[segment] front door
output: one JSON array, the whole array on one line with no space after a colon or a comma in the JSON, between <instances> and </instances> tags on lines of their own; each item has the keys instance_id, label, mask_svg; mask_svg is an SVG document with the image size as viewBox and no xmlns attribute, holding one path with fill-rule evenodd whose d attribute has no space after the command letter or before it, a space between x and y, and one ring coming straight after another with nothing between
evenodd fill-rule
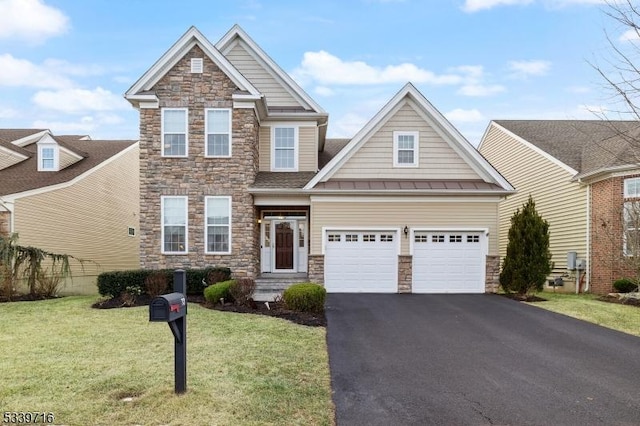
<instances>
[{"instance_id":1,"label":"front door","mask_svg":"<svg viewBox=\"0 0 640 426\"><path fill-rule=\"evenodd\" d=\"M277 221L275 224L275 270L294 270L294 233L295 221Z\"/></svg>"}]
</instances>

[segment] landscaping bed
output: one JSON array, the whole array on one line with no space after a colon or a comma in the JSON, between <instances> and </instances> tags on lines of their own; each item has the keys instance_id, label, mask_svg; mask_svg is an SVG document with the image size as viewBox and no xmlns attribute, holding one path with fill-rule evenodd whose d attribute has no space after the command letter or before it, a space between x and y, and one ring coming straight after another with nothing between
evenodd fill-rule
<instances>
[{"instance_id":1,"label":"landscaping bed","mask_svg":"<svg viewBox=\"0 0 640 426\"><path fill-rule=\"evenodd\" d=\"M640 307L640 299L632 297L621 297L616 294L608 294L610 295L599 296L597 300L605 302L626 305Z\"/></svg>"}]
</instances>

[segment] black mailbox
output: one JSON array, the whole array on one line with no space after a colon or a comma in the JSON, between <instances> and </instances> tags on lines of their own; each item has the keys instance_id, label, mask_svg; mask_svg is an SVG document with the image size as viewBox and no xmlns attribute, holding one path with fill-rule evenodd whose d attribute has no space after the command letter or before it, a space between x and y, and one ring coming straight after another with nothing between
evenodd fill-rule
<instances>
[{"instance_id":1,"label":"black mailbox","mask_svg":"<svg viewBox=\"0 0 640 426\"><path fill-rule=\"evenodd\" d=\"M151 302L149 306L149 321L154 322L171 322L183 317L186 315L186 296L181 293L174 292L156 297Z\"/></svg>"}]
</instances>

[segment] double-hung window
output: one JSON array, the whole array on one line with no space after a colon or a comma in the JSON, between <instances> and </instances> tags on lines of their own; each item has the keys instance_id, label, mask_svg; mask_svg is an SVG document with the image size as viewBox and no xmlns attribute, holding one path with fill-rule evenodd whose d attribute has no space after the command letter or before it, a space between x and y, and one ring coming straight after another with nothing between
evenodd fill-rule
<instances>
[{"instance_id":1,"label":"double-hung window","mask_svg":"<svg viewBox=\"0 0 640 426\"><path fill-rule=\"evenodd\" d=\"M231 253L231 197L227 196L211 196L205 198L205 211L206 223L205 227L206 251L207 254L227 254Z\"/></svg>"},{"instance_id":2,"label":"double-hung window","mask_svg":"<svg viewBox=\"0 0 640 426\"><path fill-rule=\"evenodd\" d=\"M206 149L205 155L209 157L231 157L231 109L205 109Z\"/></svg>"},{"instance_id":3,"label":"double-hung window","mask_svg":"<svg viewBox=\"0 0 640 426\"><path fill-rule=\"evenodd\" d=\"M275 171L297 171L298 165L298 131L297 127L275 127L273 131L272 169Z\"/></svg>"},{"instance_id":4,"label":"double-hung window","mask_svg":"<svg viewBox=\"0 0 640 426\"><path fill-rule=\"evenodd\" d=\"M640 256L640 199L640 178L630 178L624 180L624 198L626 199L623 205L623 222L624 230L623 241L624 245L623 248L625 256Z\"/></svg>"},{"instance_id":5,"label":"double-hung window","mask_svg":"<svg viewBox=\"0 0 640 426\"><path fill-rule=\"evenodd\" d=\"M418 160L419 132L415 131L394 131L393 134L394 158L394 167L418 167Z\"/></svg>"},{"instance_id":6,"label":"double-hung window","mask_svg":"<svg viewBox=\"0 0 640 426\"><path fill-rule=\"evenodd\" d=\"M40 148L39 171L55 171L56 167L55 162L56 147L52 146L41 146Z\"/></svg>"},{"instance_id":7,"label":"double-hung window","mask_svg":"<svg viewBox=\"0 0 640 426\"><path fill-rule=\"evenodd\" d=\"M185 108L162 108L162 156L177 157L186 157L188 150L188 110Z\"/></svg>"},{"instance_id":8,"label":"double-hung window","mask_svg":"<svg viewBox=\"0 0 640 426\"><path fill-rule=\"evenodd\" d=\"M161 198L162 226L162 253L169 254L182 254L188 252L188 232L187 234L188 220L187 216L188 208L188 198L185 196L164 196Z\"/></svg>"}]
</instances>

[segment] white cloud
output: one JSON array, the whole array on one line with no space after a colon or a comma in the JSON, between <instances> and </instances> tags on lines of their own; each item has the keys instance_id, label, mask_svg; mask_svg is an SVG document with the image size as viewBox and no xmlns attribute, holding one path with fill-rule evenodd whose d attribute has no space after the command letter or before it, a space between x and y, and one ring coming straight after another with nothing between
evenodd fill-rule
<instances>
[{"instance_id":1,"label":"white cloud","mask_svg":"<svg viewBox=\"0 0 640 426\"><path fill-rule=\"evenodd\" d=\"M390 83L405 83L409 81L416 83L426 83L439 85L450 84L458 84L462 81L460 76L450 74L438 75L428 70L422 69L412 63L405 63L397 65L389 65L385 67L376 67L361 61L345 61L325 51L305 52L301 66L293 71L294 78L302 82L315 81L325 85L335 84L346 85L366 85Z\"/></svg>"},{"instance_id":2,"label":"white cloud","mask_svg":"<svg viewBox=\"0 0 640 426\"><path fill-rule=\"evenodd\" d=\"M322 96L327 97L333 96L335 93L333 90L327 87L323 86L317 86L314 90L314 92L318 95Z\"/></svg>"},{"instance_id":3,"label":"white cloud","mask_svg":"<svg viewBox=\"0 0 640 426\"><path fill-rule=\"evenodd\" d=\"M472 84L468 84L462 86L457 93L465 96L480 97L490 96L506 91L505 87L501 85L492 85Z\"/></svg>"},{"instance_id":4,"label":"white cloud","mask_svg":"<svg viewBox=\"0 0 640 426\"><path fill-rule=\"evenodd\" d=\"M35 94L32 99L35 104L42 108L69 113L85 113L88 111L110 111L130 108L122 97L100 87L93 90L81 89L64 89L56 91L40 91Z\"/></svg>"},{"instance_id":5,"label":"white cloud","mask_svg":"<svg viewBox=\"0 0 640 426\"><path fill-rule=\"evenodd\" d=\"M635 42L640 41L640 34L638 30L634 29L630 29L626 31L619 37L619 41L626 42L630 41L634 41Z\"/></svg>"},{"instance_id":6,"label":"white cloud","mask_svg":"<svg viewBox=\"0 0 640 426\"><path fill-rule=\"evenodd\" d=\"M52 88L63 88L72 86L72 82L68 79L54 70L48 70L44 65L37 65L27 60L16 58L9 54L0 54L0 86L8 86L17 87L22 86L29 87Z\"/></svg>"},{"instance_id":7,"label":"white cloud","mask_svg":"<svg viewBox=\"0 0 640 426\"><path fill-rule=\"evenodd\" d=\"M486 119L482 113L476 109L467 110L458 108L444 114L447 119L453 122L460 123L476 122L485 121Z\"/></svg>"},{"instance_id":8,"label":"white cloud","mask_svg":"<svg viewBox=\"0 0 640 426\"><path fill-rule=\"evenodd\" d=\"M337 118L332 124L329 129L329 137L334 138L340 138L345 137L349 138L354 136L358 131L362 129L367 122L369 118L363 116L356 113L348 113Z\"/></svg>"},{"instance_id":9,"label":"white cloud","mask_svg":"<svg viewBox=\"0 0 640 426\"><path fill-rule=\"evenodd\" d=\"M43 128L50 129L54 134L75 133L88 134L95 130L98 124L93 116L82 116L79 120L73 121L56 121L38 120L33 122L32 127L35 128Z\"/></svg>"},{"instance_id":10,"label":"white cloud","mask_svg":"<svg viewBox=\"0 0 640 426\"><path fill-rule=\"evenodd\" d=\"M59 35L67 31L69 27L69 18L60 10L46 4L40 0L0 0L0 39L14 39L23 40L32 43L39 43L51 37Z\"/></svg>"},{"instance_id":11,"label":"white cloud","mask_svg":"<svg viewBox=\"0 0 640 426\"><path fill-rule=\"evenodd\" d=\"M518 61L510 61L508 64L509 69L514 77L542 76L547 74L551 67L551 62L542 60L522 60Z\"/></svg>"},{"instance_id":12,"label":"white cloud","mask_svg":"<svg viewBox=\"0 0 640 426\"><path fill-rule=\"evenodd\" d=\"M92 65L74 64L64 60L56 59L47 59L43 62L42 67L47 69L47 71L71 76L80 77L100 75L105 73L105 69L103 67L96 65Z\"/></svg>"},{"instance_id":13,"label":"white cloud","mask_svg":"<svg viewBox=\"0 0 640 426\"><path fill-rule=\"evenodd\" d=\"M493 8L497 6L516 5L525 5L529 4L533 2L533 0L466 0L462 8L466 12L472 13L477 11L489 9Z\"/></svg>"},{"instance_id":14,"label":"white cloud","mask_svg":"<svg viewBox=\"0 0 640 426\"><path fill-rule=\"evenodd\" d=\"M591 92L591 88L584 86L571 86L564 89L568 92L578 94L582 94Z\"/></svg>"},{"instance_id":15,"label":"white cloud","mask_svg":"<svg viewBox=\"0 0 640 426\"><path fill-rule=\"evenodd\" d=\"M0 107L0 119L10 119L17 118L19 114L20 113L16 110L11 108L6 108Z\"/></svg>"}]
</instances>

